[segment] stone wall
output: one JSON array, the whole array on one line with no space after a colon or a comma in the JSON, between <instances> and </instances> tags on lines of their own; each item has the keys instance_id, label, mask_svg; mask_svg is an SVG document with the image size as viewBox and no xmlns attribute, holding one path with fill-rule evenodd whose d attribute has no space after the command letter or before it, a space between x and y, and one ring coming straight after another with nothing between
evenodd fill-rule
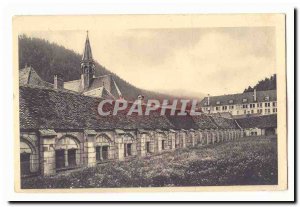
<instances>
[{"instance_id":1,"label":"stone wall","mask_svg":"<svg viewBox=\"0 0 300 207\"><path fill-rule=\"evenodd\" d=\"M233 141L238 139L243 136L243 130L228 130L224 129L216 130L215 129L197 130L119 130L121 129L101 131L87 129L79 132L72 132L56 131L49 129L44 129L37 132L21 132L21 138L20 153L30 153L30 173L39 173L43 175L49 175L54 174L61 168L70 168L86 166L90 167L94 166L98 163L114 160L124 160L137 156L141 157L148 156L166 151L174 150L177 148L182 148L207 145L228 141Z\"/></svg>"}]
</instances>

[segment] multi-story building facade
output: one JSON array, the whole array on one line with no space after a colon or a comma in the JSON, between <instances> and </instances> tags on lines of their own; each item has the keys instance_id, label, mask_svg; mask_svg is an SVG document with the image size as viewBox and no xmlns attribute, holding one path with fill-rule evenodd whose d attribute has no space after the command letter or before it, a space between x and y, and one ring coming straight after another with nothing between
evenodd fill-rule
<instances>
[{"instance_id":1,"label":"multi-story building facade","mask_svg":"<svg viewBox=\"0 0 300 207\"><path fill-rule=\"evenodd\" d=\"M262 115L277 114L277 101L276 90L260 91L255 91L253 92L249 92L237 94L224 95L220 96L208 96L203 99L200 103L201 108L204 113L220 113L229 112L232 116L258 115Z\"/></svg>"}]
</instances>

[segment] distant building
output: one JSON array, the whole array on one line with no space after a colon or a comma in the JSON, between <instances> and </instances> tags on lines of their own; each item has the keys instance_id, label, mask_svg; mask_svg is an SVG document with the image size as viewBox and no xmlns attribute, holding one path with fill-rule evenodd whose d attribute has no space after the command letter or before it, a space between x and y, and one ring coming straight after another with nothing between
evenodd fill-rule
<instances>
[{"instance_id":1,"label":"distant building","mask_svg":"<svg viewBox=\"0 0 300 207\"><path fill-rule=\"evenodd\" d=\"M264 136L277 135L277 117L276 113L271 115L258 116L254 117L240 118L236 119L237 124L242 128L244 129L244 136Z\"/></svg>"},{"instance_id":2,"label":"distant building","mask_svg":"<svg viewBox=\"0 0 300 207\"><path fill-rule=\"evenodd\" d=\"M201 110L205 113L223 113L228 112L234 116L238 116L261 115L277 114L277 101L276 90L260 91L255 91L253 92L249 92L237 94L224 95L220 96L209 96L204 98L200 103Z\"/></svg>"}]
</instances>

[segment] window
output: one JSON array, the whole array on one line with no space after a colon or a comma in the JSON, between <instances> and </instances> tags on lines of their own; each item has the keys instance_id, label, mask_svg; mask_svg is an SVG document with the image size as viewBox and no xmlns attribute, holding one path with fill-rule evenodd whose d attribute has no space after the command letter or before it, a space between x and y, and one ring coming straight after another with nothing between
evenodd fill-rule
<instances>
[{"instance_id":1,"label":"window","mask_svg":"<svg viewBox=\"0 0 300 207\"><path fill-rule=\"evenodd\" d=\"M165 150L165 140L162 140L162 150Z\"/></svg>"},{"instance_id":2,"label":"window","mask_svg":"<svg viewBox=\"0 0 300 207\"><path fill-rule=\"evenodd\" d=\"M270 107L270 102L266 102L265 105L265 107Z\"/></svg>"},{"instance_id":3,"label":"window","mask_svg":"<svg viewBox=\"0 0 300 207\"><path fill-rule=\"evenodd\" d=\"M243 108L248 108L248 105L247 104L243 104Z\"/></svg>"},{"instance_id":4,"label":"window","mask_svg":"<svg viewBox=\"0 0 300 207\"><path fill-rule=\"evenodd\" d=\"M219 105L220 105L220 101L217 101L216 104Z\"/></svg>"},{"instance_id":5,"label":"window","mask_svg":"<svg viewBox=\"0 0 300 207\"><path fill-rule=\"evenodd\" d=\"M259 103L257 104L259 108L262 108L262 103Z\"/></svg>"},{"instance_id":6,"label":"window","mask_svg":"<svg viewBox=\"0 0 300 207\"><path fill-rule=\"evenodd\" d=\"M131 148L132 144L130 143L128 144L124 144L124 157L131 156L132 155Z\"/></svg>"},{"instance_id":7,"label":"window","mask_svg":"<svg viewBox=\"0 0 300 207\"><path fill-rule=\"evenodd\" d=\"M254 112L254 110L251 110L251 114L255 113Z\"/></svg>"},{"instance_id":8,"label":"window","mask_svg":"<svg viewBox=\"0 0 300 207\"><path fill-rule=\"evenodd\" d=\"M265 101L269 101L269 96L266 96L265 99Z\"/></svg>"},{"instance_id":9,"label":"window","mask_svg":"<svg viewBox=\"0 0 300 207\"><path fill-rule=\"evenodd\" d=\"M149 153L150 153L150 142L146 142L146 152Z\"/></svg>"},{"instance_id":10,"label":"window","mask_svg":"<svg viewBox=\"0 0 300 207\"><path fill-rule=\"evenodd\" d=\"M250 103L250 108L255 108L255 103L251 104Z\"/></svg>"},{"instance_id":11,"label":"window","mask_svg":"<svg viewBox=\"0 0 300 207\"><path fill-rule=\"evenodd\" d=\"M229 108L230 109L234 109L234 105L230 105Z\"/></svg>"},{"instance_id":12,"label":"window","mask_svg":"<svg viewBox=\"0 0 300 207\"><path fill-rule=\"evenodd\" d=\"M58 149L60 150L56 150L55 153L55 159L56 169L64 168L65 166L65 159L64 150L62 149Z\"/></svg>"},{"instance_id":13,"label":"window","mask_svg":"<svg viewBox=\"0 0 300 207\"><path fill-rule=\"evenodd\" d=\"M227 110L227 106L223 106L222 109L223 110Z\"/></svg>"},{"instance_id":14,"label":"window","mask_svg":"<svg viewBox=\"0 0 300 207\"><path fill-rule=\"evenodd\" d=\"M246 114L246 112L248 111L244 110L244 114Z\"/></svg>"},{"instance_id":15,"label":"window","mask_svg":"<svg viewBox=\"0 0 300 207\"><path fill-rule=\"evenodd\" d=\"M233 100L229 100L229 103L232 104L233 102Z\"/></svg>"},{"instance_id":16,"label":"window","mask_svg":"<svg viewBox=\"0 0 300 207\"><path fill-rule=\"evenodd\" d=\"M76 166L76 149L69 149L68 152L68 165L71 166Z\"/></svg>"},{"instance_id":17,"label":"window","mask_svg":"<svg viewBox=\"0 0 300 207\"><path fill-rule=\"evenodd\" d=\"M265 109L265 114L270 114L270 109Z\"/></svg>"},{"instance_id":18,"label":"window","mask_svg":"<svg viewBox=\"0 0 300 207\"><path fill-rule=\"evenodd\" d=\"M243 103L247 102L247 99L245 98L241 101L243 101Z\"/></svg>"},{"instance_id":19,"label":"window","mask_svg":"<svg viewBox=\"0 0 300 207\"><path fill-rule=\"evenodd\" d=\"M273 108L273 113L277 113L277 108Z\"/></svg>"},{"instance_id":20,"label":"window","mask_svg":"<svg viewBox=\"0 0 300 207\"><path fill-rule=\"evenodd\" d=\"M272 103L273 107L276 107L278 105L276 104L278 103L274 102Z\"/></svg>"},{"instance_id":21,"label":"window","mask_svg":"<svg viewBox=\"0 0 300 207\"><path fill-rule=\"evenodd\" d=\"M216 111L219 111L219 107L215 107Z\"/></svg>"}]
</instances>

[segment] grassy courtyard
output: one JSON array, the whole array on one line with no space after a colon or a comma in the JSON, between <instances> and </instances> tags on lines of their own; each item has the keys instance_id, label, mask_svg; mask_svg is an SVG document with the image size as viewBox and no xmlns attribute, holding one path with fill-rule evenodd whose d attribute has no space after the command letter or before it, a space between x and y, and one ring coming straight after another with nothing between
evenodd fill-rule
<instances>
[{"instance_id":1,"label":"grassy courtyard","mask_svg":"<svg viewBox=\"0 0 300 207\"><path fill-rule=\"evenodd\" d=\"M142 158L135 158L129 161L107 163L93 167L68 171L49 177L38 177L22 179L22 188L92 188L115 187L142 187L175 186L202 186L233 185L267 185L277 184L277 147L276 138L254 137L247 137L235 142L230 142L207 146L202 146L185 149L181 149L171 152L167 152L150 157Z\"/></svg>"}]
</instances>

